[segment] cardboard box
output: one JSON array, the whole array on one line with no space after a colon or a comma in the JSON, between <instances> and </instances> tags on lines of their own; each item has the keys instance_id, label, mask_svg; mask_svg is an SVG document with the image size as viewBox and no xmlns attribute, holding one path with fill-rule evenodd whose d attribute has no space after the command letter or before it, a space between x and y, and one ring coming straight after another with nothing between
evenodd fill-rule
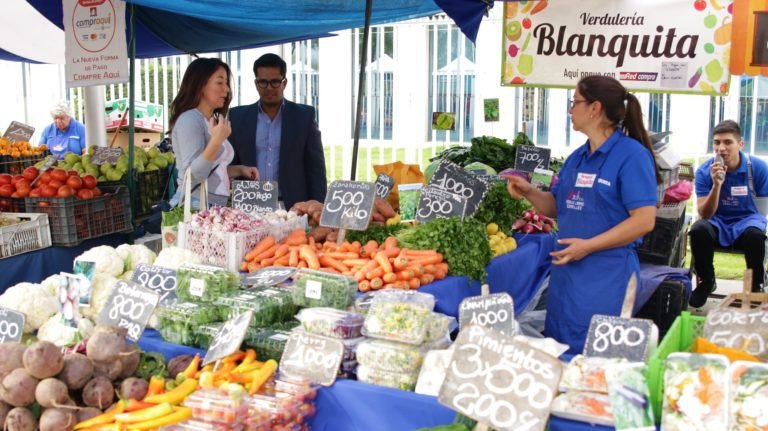
<instances>
[{"instance_id":1,"label":"cardboard box","mask_svg":"<svg viewBox=\"0 0 768 431\"><path fill-rule=\"evenodd\" d=\"M134 119L134 127L143 131L153 131L160 132L164 131L163 116L164 108L162 105L135 100ZM105 102L106 122L106 130L112 131L118 128L123 120L123 115L127 114L128 102L128 98L123 98ZM126 118L123 127L127 127L128 123Z\"/></svg>"},{"instance_id":2,"label":"cardboard box","mask_svg":"<svg viewBox=\"0 0 768 431\"><path fill-rule=\"evenodd\" d=\"M134 132L134 143L136 147L150 148L163 139L163 134L158 132ZM114 145L115 148L119 147L126 149L128 145L129 133L122 129ZM112 142L115 132L107 132L107 146L109 146Z\"/></svg>"}]
</instances>

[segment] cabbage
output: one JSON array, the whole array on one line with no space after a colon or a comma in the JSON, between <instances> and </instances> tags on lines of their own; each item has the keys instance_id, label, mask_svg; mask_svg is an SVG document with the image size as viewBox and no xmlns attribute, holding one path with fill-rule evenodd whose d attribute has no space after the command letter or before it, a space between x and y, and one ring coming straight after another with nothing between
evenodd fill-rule
<instances>
[{"instance_id":1,"label":"cabbage","mask_svg":"<svg viewBox=\"0 0 768 431\"><path fill-rule=\"evenodd\" d=\"M472 162L472 163L465 165L464 168L466 170L474 173L478 173L488 175L495 175L498 173L492 167L482 163L478 162Z\"/></svg>"}]
</instances>

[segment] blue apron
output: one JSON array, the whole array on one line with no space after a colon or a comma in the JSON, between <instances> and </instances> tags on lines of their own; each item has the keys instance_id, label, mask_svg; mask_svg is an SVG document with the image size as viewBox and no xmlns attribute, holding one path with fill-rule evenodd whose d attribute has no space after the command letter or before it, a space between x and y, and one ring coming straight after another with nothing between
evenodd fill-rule
<instances>
[{"instance_id":1,"label":"blue apron","mask_svg":"<svg viewBox=\"0 0 768 431\"><path fill-rule=\"evenodd\" d=\"M639 274L639 260L632 244L627 246L595 252L578 261L560 265L553 265L547 299L547 309L544 334L570 346L569 353L576 354L582 352L591 317L596 314L619 315L630 276L634 272ZM609 220L606 201L620 199L617 189L602 188L599 181L601 167L609 157L608 153L600 164L589 168L588 156L579 161L575 161L577 166L560 179L560 190L556 199L558 223L560 227L559 237L564 238L590 238L611 228L616 224L615 220ZM607 178L603 179L617 185L617 178ZM560 250L566 246L556 246ZM578 178L581 186L577 188Z\"/></svg>"},{"instance_id":2,"label":"blue apron","mask_svg":"<svg viewBox=\"0 0 768 431\"><path fill-rule=\"evenodd\" d=\"M727 173L721 189L717 212L708 220L718 229L718 240L721 246L730 247L750 226L765 231L766 227L766 219L759 211L749 190L745 157L744 153L740 153L741 162L737 171Z\"/></svg>"}]
</instances>

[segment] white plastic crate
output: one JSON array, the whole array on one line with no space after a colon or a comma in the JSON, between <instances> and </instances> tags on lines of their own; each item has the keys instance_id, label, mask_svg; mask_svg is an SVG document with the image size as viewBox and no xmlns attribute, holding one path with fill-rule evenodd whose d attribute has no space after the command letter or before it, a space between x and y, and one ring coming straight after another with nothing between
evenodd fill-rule
<instances>
[{"instance_id":1,"label":"white plastic crate","mask_svg":"<svg viewBox=\"0 0 768 431\"><path fill-rule=\"evenodd\" d=\"M17 218L24 221L0 228L0 258L8 257L27 252L49 247L51 246L51 238L49 221L47 214L31 213L0 213L0 215L11 218Z\"/></svg>"},{"instance_id":2,"label":"white plastic crate","mask_svg":"<svg viewBox=\"0 0 768 431\"><path fill-rule=\"evenodd\" d=\"M306 214L299 217L292 218L292 219L276 223L269 222L270 233L275 239L275 241L279 241L286 237L291 232L299 228L306 229L308 225L308 219Z\"/></svg>"},{"instance_id":3,"label":"white plastic crate","mask_svg":"<svg viewBox=\"0 0 768 431\"><path fill-rule=\"evenodd\" d=\"M193 227L186 223L180 221L178 235L178 246L193 252L202 258L202 263L224 268L233 272L239 272L241 263L246 253L252 249L264 238L271 233L269 225L265 224L251 231L237 233L214 231L207 229Z\"/></svg>"}]
</instances>

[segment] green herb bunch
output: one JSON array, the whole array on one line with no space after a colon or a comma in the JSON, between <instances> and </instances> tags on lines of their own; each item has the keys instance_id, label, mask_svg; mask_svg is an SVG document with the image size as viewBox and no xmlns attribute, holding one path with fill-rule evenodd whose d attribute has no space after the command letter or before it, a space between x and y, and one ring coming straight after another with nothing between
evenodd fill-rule
<instances>
[{"instance_id":1,"label":"green herb bunch","mask_svg":"<svg viewBox=\"0 0 768 431\"><path fill-rule=\"evenodd\" d=\"M524 211L532 207L525 199L515 199L510 196L508 191L504 182L493 182L490 185L487 193L479 208L473 217L486 224L493 222L497 224L507 236L512 234L512 225L514 221L521 217Z\"/></svg>"}]
</instances>

